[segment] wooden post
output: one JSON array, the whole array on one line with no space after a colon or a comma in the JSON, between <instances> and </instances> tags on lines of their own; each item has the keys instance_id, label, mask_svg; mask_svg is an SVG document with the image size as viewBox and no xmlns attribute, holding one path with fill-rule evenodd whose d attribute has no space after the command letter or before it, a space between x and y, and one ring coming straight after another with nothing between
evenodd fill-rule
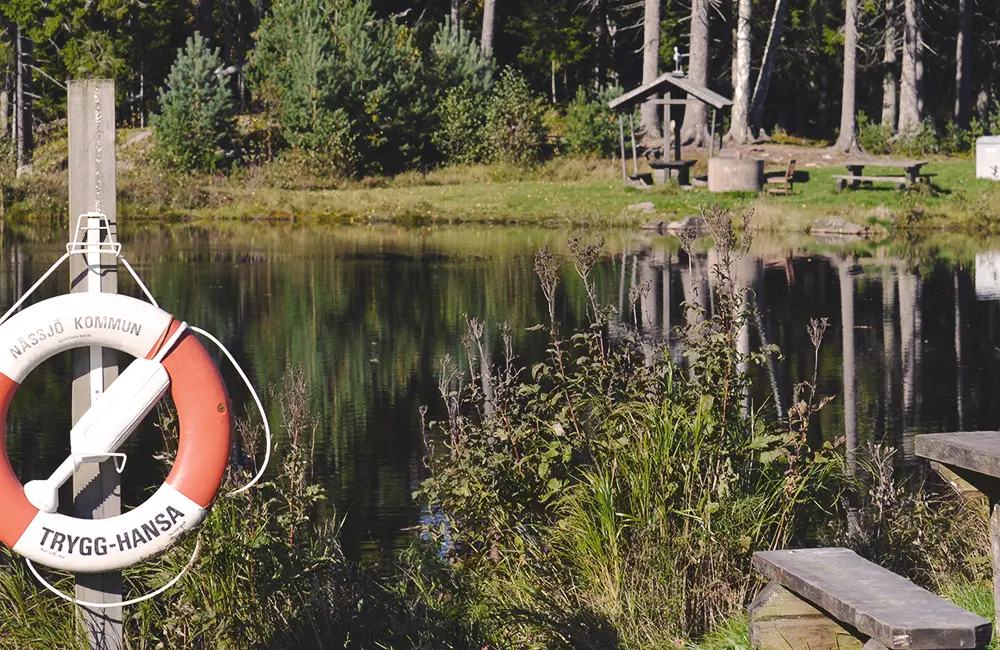
<instances>
[{"instance_id":1,"label":"wooden post","mask_svg":"<svg viewBox=\"0 0 1000 650\"><path fill-rule=\"evenodd\" d=\"M709 158L713 157L714 153L714 139L716 116L716 109L713 107L711 117L710 144Z\"/></svg>"},{"instance_id":2,"label":"wooden post","mask_svg":"<svg viewBox=\"0 0 1000 650\"><path fill-rule=\"evenodd\" d=\"M113 80L78 80L68 82L68 98L70 235L74 240L97 244L105 234L91 228L98 226L99 218L86 219L88 230L75 232L79 215L86 213L103 213L116 237L115 89ZM104 519L120 514L120 482L112 458L100 464L84 463L73 477L73 516L80 518ZM72 420L74 425L118 375L117 351L95 346L72 351ZM111 256L88 252L85 256L75 255L70 258L70 284L72 292L117 292L117 261ZM90 648L94 650L122 650L122 608L95 610L80 608L77 613L88 635ZM121 602L121 572L102 574L77 574L76 598L83 600L104 603Z\"/></svg>"},{"instance_id":3,"label":"wooden post","mask_svg":"<svg viewBox=\"0 0 1000 650\"><path fill-rule=\"evenodd\" d=\"M631 150L633 163L633 174L638 177L637 154L637 149L634 126L634 110L630 115Z\"/></svg>"},{"instance_id":4,"label":"wooden post","mask_svg":"<svg viewBox=\"0 0 1000 650\"><path fill-rule=\"evenodd\" d=\"M623 115L619 112L620 140L622 174L623 184L627 184L628 180L625 153L625 147L624 124Z\"/></svg>"},{"instance_id":5,"label":"wooden post","mask_svg":"<svg viewBox=\"0 0 1000 650\"><path fill-rule=\"evenodd\" d=\"M671 137L670 130L671 106L669 102L671 95L670 93L665 93L664 98L667 101L664 103L663 134L663 162L669 161L670 157L669 153L670 149L670 141Z\"/></svg>"}]
</instances>

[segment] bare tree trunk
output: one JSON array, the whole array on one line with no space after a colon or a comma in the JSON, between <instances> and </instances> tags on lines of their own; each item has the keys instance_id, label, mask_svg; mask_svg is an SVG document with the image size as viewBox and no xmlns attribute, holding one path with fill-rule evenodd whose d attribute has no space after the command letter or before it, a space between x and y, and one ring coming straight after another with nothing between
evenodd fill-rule
<instances>
[{"instance_id":1,"label":"bare tree trunk","mask_svg":"<svg viewBox=\"0 0 1000 650\"><path fill-rule=\"evenodd\" d=\"M214 28L214 0L195 0L195 23L196 29L209 44L213 43L215 39Z\"/></svg>"},{"instance_id":2,"label":"bare tree trunk","mask_svg":"<svg viewBox=\"0 0 1000 650\"><path fill-rule=\"evenodd\" d=\"M959 0L959 26L956 47L956 98L954 110L954 121L961 127L968 127L971 98L971 80L969 71L971 38L970 0Z\"/></svg>"},{"instance_id":3,"label":"bare tree trunk","mask_svg":"<svg viewBox=\"0 0 1000 650\"><path fill-rule=\"evenodd\" d=\"M788 0L775 0L775 5L768 37L764 52L760 73L756 82L751 106L750 117L751 130L755 133L759 132L763 127L763 118L764 108L782 31Z\"/></svg>"},{"instance_id":4,"label":"bare tree trunk","mask_svg":"<svg viewBox=\"0 0 1000 650\"><path fill-rule=\"evenodd\" d=\"M857 24L858 4L857 0L847 0L846 5L844 58L844 66L840 133L835 148L844 152L849 152L857 149L857 143L855 110L856 104L855 100L857 61L857 43L858 39Z\"/></svg>"},{"instance_id":5,"label":"bare tree trunk","mask_svg":"<svg viewBox=\"0 0 1000 650\"><path fill-rule=\"evenodd\" d=\"M32 49L30 39L24 35L22 28L18 27L16 33L16 66L17 75L15 119L16 166L18 170L30 163L33 147L32 65Z\"/></svg>"},{"instance_id":6,"label":"bare tree trunk","mask_svg":"<svg viewBox=\"0 0 1000 650\"><path fill-rule=\"evenodd\" d=\"M0 90L0 138L6 135L8 126L9 94L6 85ZM3 83L7 83L5 79Z\"/></svg>"},{"instance_id":7,"label":"bare tree trunk","mask_svg":"<svg viewBox=\"0 0 1000 650\"><path fill-rule=\"evenodd\" d=\"M751 46L751 34L752 0L738 0L739 13L737 21L736 50L733 85L734 89L731 127L728 136L731 140L743 144L752 140L752 136L749 126L750 100Z\"/></svg>"},{"instance_id":8,"label":"bare tree trunk","mask_svg":"<svg viewBox=\"0 0 1000 650\"><path fill-rule=\"evenodd\" d=\"M918 80L917 61L919 54L917 20L918 10L917 5L920 0L905 0L905 18L903 39L898 128L898 133L903 134L913 131L917 128L921 120L918 96Z\"/></svg>"},{"instance_id":9,"label":"bare tree trunk","mask_svg":"<svg viewBox=\"0 0 1000 650\"><path fill-rule=\"evenodd\" d=\"M494 47L494 32L495 24L496 4L497 0L484 0L484 8L481 43L481 52L488 58L492 58Z\"/></svg>"},{"instance_id":10,"label":"bare tree trunk","mask_svg":"<svg viewBox=\"0 0 1000 650\"><path fill-rule=\"evenodd\" d=\"M450 6L450 10L451 24L457 27L459 23L460 19L460 0L451 0Z\"/></svg>"},{"instance_id":11,"label":"bare tree trunk","mask_svg":"<svg viewBox=\"0 0 1000 650\"><path fill-rule=\"evenodd\" d=\"M660 31L661 27L660 16L660 0L645 0L643 50L643 84L651 83L659 76L660 40ZM641 123L647 138L660 138L662 134L660 130L659 119L659 112L656 105L647 102L641 108ZM668 158L668 152L664 152L664 159ZM668 124L663 128L669 128Z\"/></svg>"},{"instance_id":12,"label":"bare tree trunk","mask_svg":"<svg viewBox=\"0 0 1000 650\"><path fill-rule=\"evenodd\" d=\"M922 17L923 9L923 0L917 0L915 3L916 17L916 56L915 60L916 68L916 85L918 113L922 120L925 113L924 109L925 87L925 71L922 53L924 49L923 26L923 21Z\"/></svg>"},{"instance_id":13,"label":"bare tree trunk","mask_svg":"<svg viewBox=\"0 0 1000 650\"><path fill-rule=\"evenodd\" d=\"M597 0L596 12L597 14L597 28L596 32L597 48L597 84L598 88L603 88L607 83L608 57L608 35L607 0Z\"/></svg>"},{"instance_id":14,"label":"bare tree trunk","mask_svg":"<svg viewBox=\"0 0 1000 650\"><path fill-rule=\"evenodd\" d=\"M895 4L894 0L887 0L885 8L886 20L884 39L883 72L883 94L881 126L895 129L898 117L897 90L896 69L898 60L896 52L896 18L894 14Z\"/></svg>"},{"instance_id":15,"label":"bare tree trunk","mask_svg":"<svg viewBox=\"0 0 1000 650\"><path fill-rule=\"evenodd\" d=\"M689 64L688 77L694 83L707 87L708 83L709 49L709 0L692 0ZM682 143L697 146L705 146L709 144L708 118L707 105L698 102L687 106L680 136Z\"/></svg>"}]
</instances>

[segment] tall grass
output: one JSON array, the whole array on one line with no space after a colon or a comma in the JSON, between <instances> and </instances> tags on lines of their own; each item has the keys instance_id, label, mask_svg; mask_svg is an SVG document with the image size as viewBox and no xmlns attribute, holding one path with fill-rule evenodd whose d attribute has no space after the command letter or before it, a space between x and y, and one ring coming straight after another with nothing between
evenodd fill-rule
<instances>
[{"instance_id":1,"label":"tall grass","mask_svg":"<svg viewBox=\"0 0 1000 650\"><path fill-rule=\"evenodd\" d=\"M448 369L441 390L449 414L447 421L431 424L427 432L431 473L418 494L447 521L441 540L455 567L501 618L480 621L494 639L504 639L514 647L666 647L705 632L743 608L756 583L749 566L753 551L806 541L816 514L837 509L839 460L830 445L811 450L805 444L808 419L822 405L803 398L786 423L774 423L744 405L742 397L749 384L748 368L764 357L739 353L735 342L748 322L748 295L732 283L732 266L749 248L749 237L733 229L732 214L721 209L706 213L719 254L713 314L699 312L683 334L686 352L679 360L632 329L619 330L617 312L602 305L589 278L603 242L570 241L573 264L587 293L591 326L584 331L562 334L555 307L558 277L553 257L544 249L535 260L543 294L550 308L548 360L522 370L509 356L491 372L462 378ZM470 328L470 339L480 340L482 327ZM643 288L630 295L635 303Z\"/></svg>"}]
</instances>

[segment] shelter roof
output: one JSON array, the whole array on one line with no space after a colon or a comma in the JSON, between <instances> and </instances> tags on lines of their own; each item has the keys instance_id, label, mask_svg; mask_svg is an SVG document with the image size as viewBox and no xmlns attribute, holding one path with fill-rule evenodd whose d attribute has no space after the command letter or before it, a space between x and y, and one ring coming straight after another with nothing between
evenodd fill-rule
<instances>
[{"instance_id":1,"label":"shelter roof","mask_svg":"<svg viewBox=\"0 0 1000 650\"><path fill-rule=\"evenodd\" d=\"M609 108L616 109L641 103L653 96L675 89L680 90L697 99L718 109L731 106L733 102L729 99L685 77L679 76L673 73L665 73L652 82L640 86L609 102Z\"/></svg>"}]
</instances>

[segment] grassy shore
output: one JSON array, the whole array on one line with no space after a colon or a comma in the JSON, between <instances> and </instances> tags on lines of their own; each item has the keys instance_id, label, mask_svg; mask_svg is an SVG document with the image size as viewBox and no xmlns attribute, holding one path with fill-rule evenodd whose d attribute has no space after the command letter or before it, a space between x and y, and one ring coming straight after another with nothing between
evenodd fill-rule
<instances>
[{"instance_id":1,"label":"grassy shore","mask_svg":"<svg viewBox=\"0 0 1000 650\"><path fill-rule=\"evenodd\" d=\"M942 158L932 160L923 170L934 175L933 185L900 192L886 186L836 193L832 176L846 171L839 160L802 147L798 158L812 161L800 166L794 195L715 194L703 189L683 190L674 184L643 190L622 187L620 163L608 160L557 159L528 170L491 166L452 167L423 173L411 172L390 178L342 179L327 177L320 166L290 157L213 175L181 176L160 169L150 158L150 138L125 130L119 135L119 216L134 221L296 221L326 223L429 225L470 223L559 227L636 227L653 219L671 220L693 215L709 204L755 209L757 230L776 232L807 232L816 218L837 217L886 233L899 228L980 232L1000 231L1000 183L975 179L973 161ZM39 150L33 172L13 182L7 193L7 221L10 226L24 230L64 210L66 189L65 142L56 138ZM778 162L765 170L768 175L784 173ZM870 167L872 173L899 174L899 170ZM641 203L653 203L653 212L629 208ZM706 163L703 155L694 172L704 174Z\"/></svg>"}]
</instances>

